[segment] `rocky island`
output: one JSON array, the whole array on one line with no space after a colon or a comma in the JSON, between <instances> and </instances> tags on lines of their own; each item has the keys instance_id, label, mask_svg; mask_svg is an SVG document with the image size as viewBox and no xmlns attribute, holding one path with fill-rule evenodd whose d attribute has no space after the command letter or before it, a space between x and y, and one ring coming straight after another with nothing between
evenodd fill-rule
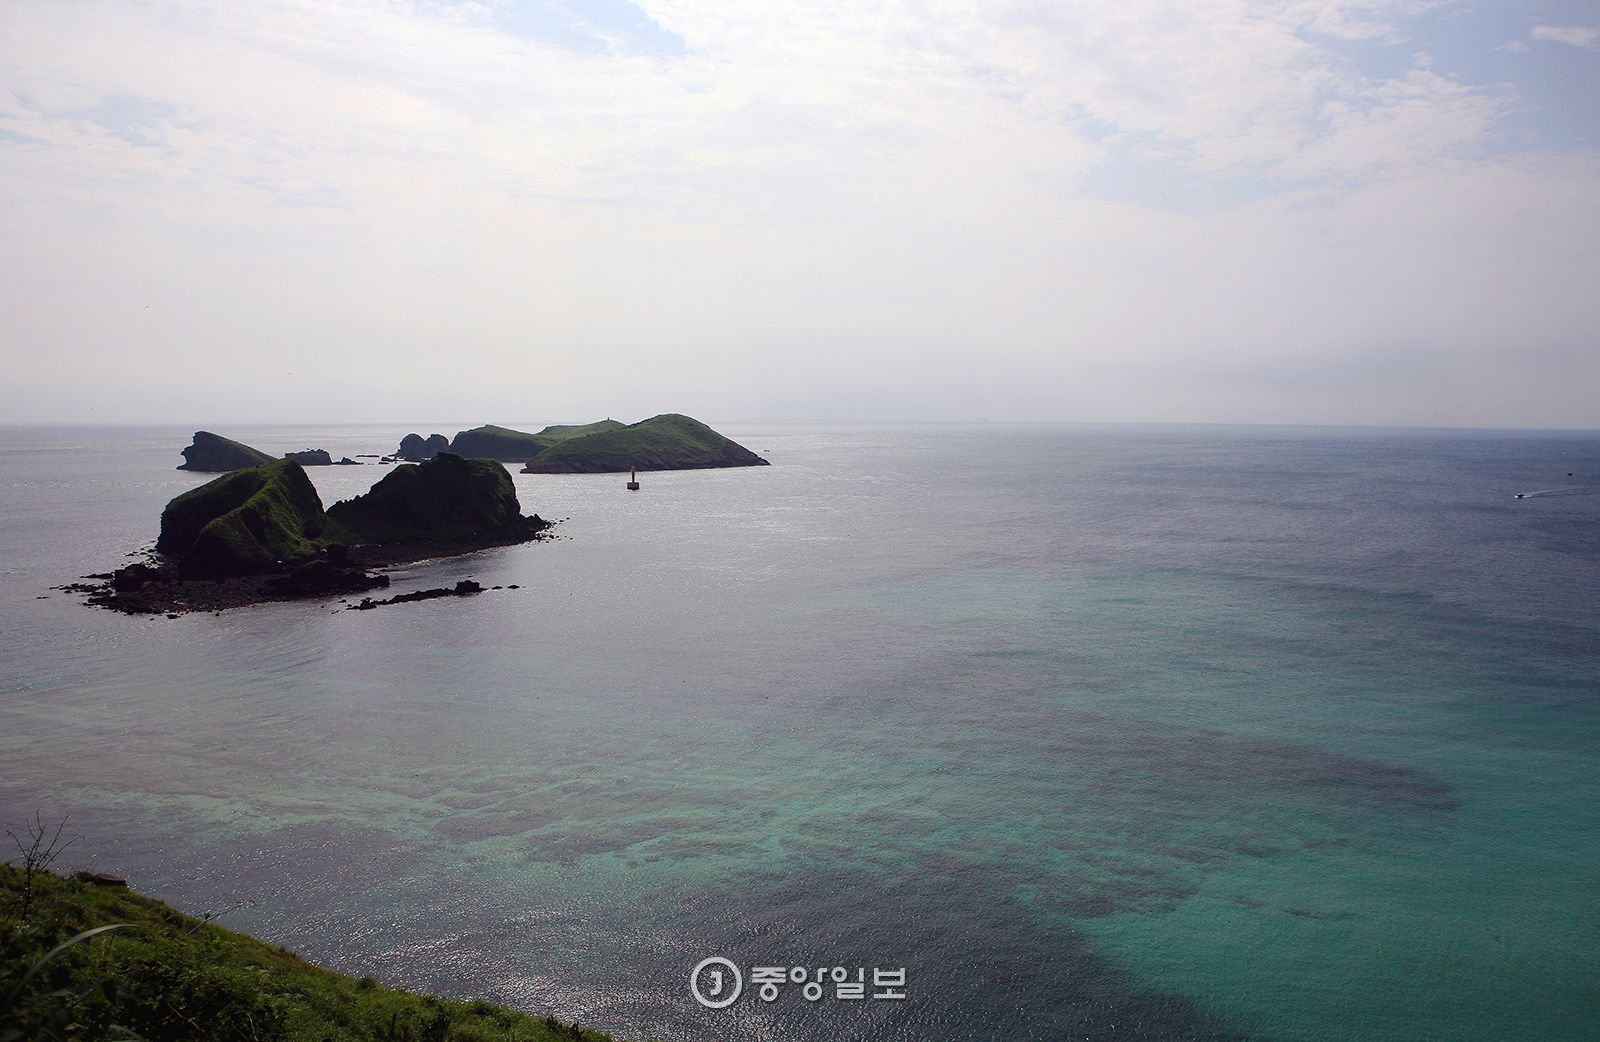
<instances>
[{"instance_id":1,"label":"rocky island","mask_svg":"<svg viewBox=\"0 0 1600 1042\"><path fill-rule=\"evenodd\" d=\"M257 449L206 431L197 431L193 436L192 444L181 451L185 461L176 469L200 472L225 473L270 462L274 457Z\"/></svg>"},{"instance_id":2,"label":"rocky island","mask_svg":"<svg viewBox=\"0 0 1600 1042\"><path fill-rule=\"evenodd\" d=\"M192 444L181 451L186 461L176 469L198 472L226 473L267 463L275 458L270 454L237 441L204 431L197 431L193 436ZM345 457L335 462L328 451L323 449L306 449L285 453L283 458L291 459L303 466L360 465L358 461Z\"/></svg>"},{"instance_id":3,"label":"rocky island","mask_svg":"<svg viewBox=\"0 0 1600 1042\"><path fill-rule=\"evenodd\" d=\"M485 425L470 430L458 432L450 443L450 451L472 458L482 458L499 460L503 462L522 462L547 448L552 442L540 436L493 425Z\"/></svg>"},{"instance_id":4,"label":"rocky island","mask_svg":"<svg viewBox=\"0 0 1600 1042\"><path fill-rule=\"evenodd\" d=\"M323 449L306 449L299 451L285 453L284 458L292 460L303 466L324 466L335 465L330 453ZM342 462L346 464L353 464L354 462L346 457Z\"/></svg>"},{"instance_id":5,"label":"rocky island","mask_svg":"<svg viewBox=\"0 0 1600 1042\"><path fill-rule=\"evenodd\" d=\"M448 451L464 457L523 463L523 473L594 473L625 472L635 467L641 470L676 470L768 465L768 461L689 416L669 412L629 425L610 418L586 424L550 424L535 434L490 424L458 432L452 440L436 433L425 439L417 433L405 435L393 459L416 462L433 458L438 453Z\"/></svg>"},{"instance_id":6,"label":"rocky island","mask_svg":"<svg viewBox=\"0 0 1600 1042\"><path fill-rule=\"evenodd\" d=\"M667 413L630 425L616 426L559 440L528 460L522 471L526 473L597 473L626 472L635 467L642 471L697 469L768 465L768 461L689 416Z\"/></svg>"},{"instance_id":7,"label":"rocky island","mask_svg":"<svg viewBox=\"0 0 1600 1042\"><path fill-rule=\"evenodd\" d=\"M103 585L77 588L94 604L136 614L214 610L262 601L363 591L388 585L388 576L372 574L368 569L536 539L550 525L537 516L523 516L510 475L499 463L442 453L425 463L392 471L366 493L326 509L300 463L286 458L231 472L173 499L162 512L160 536L151 559L97 577Z\"/></svg>"},{"instance_id":8,"label":"rocky island","mask_svg":"<svg viewBox=\"0 0 1600 1042\"><path fill-rule=\"evenodd\" d=\"M410 462L423 462L432 458L440 452L450 450L450 440L441 434L434 434L425 439L415 433L409 433L402 440L394 458Z\"/></svg>"}]
</instances>

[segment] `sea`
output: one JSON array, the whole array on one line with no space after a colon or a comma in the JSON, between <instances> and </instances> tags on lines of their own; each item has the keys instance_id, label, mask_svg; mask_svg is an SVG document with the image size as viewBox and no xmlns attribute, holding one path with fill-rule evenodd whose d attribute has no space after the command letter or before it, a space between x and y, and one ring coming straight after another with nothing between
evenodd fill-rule
<instances>
[{"instance_id":1,"label":"sea","mask_svg":"<svg viewBox=\"0 0 1600 1042\"><path fill-rule=\"evenodd\" d=\"M769 467L625 476L512 475L524 510L559 522L554 539L396 568L391 593L478 580L484 594L349 612L339 600L273 604L167 619L96 610L54 587L121 565L154 541L163 504L205 478L173 469L193 428L0 428L0 821L17 832L38 813L73 839L57 866L117 872L142 891L350 974L450 996L490 1000L636 1040L1178 1040L1552 1042L1600 1038L1600 433L1082 425L774 426L713 423L772 463ZM237 427L218 432L275 453L321 447L337 456L394 452L402 435L473 427L460 422L416 426ZM391 468L366 464L310 470L325 504L362 492Z\"/></svg>"}]
</instances>

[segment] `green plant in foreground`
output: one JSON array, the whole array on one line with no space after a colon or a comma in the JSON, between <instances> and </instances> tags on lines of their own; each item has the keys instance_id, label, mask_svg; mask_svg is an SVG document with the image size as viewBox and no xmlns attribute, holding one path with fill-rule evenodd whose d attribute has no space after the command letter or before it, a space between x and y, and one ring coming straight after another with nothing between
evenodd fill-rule
<instances>
[{"instance_id":1,"label":"green plant in foreground","mask_svg":"<svg viewBox=\"0 0 1600 1042\"><path fill-rule=\"evenodd\" d=\"M355 979L312 965L287 950L192 917L127 889L65 878L45 868L0 864L0 1042L79 1040L87 1042L487 1042L607 1041L607 1035L477 1001L453 1001L382 986L369 978Z\"/></svg>"}]
</instances>

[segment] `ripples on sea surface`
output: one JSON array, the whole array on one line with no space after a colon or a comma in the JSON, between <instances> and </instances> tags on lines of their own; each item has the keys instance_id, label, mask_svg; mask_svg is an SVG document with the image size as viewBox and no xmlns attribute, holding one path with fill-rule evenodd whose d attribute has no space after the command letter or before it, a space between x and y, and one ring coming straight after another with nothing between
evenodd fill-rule
<instances>
[{"instance_id":1,"label":"ripples on sea surface","mask_svg":"<svg viewBox=\"0 0 1600 1042\"><path fill-rule=\"evenodd\" d=\"M987 427L727 428L773 467L643 476L643 491L625 494L620 476L514 476L525 509L567 520L558 540L399 569L395 592L462 579L524 588L354 613L308 602L150 621L91 610L46 587L113 566L154 537L161 505L200 479L172 469L190 430L0 429L1 817L72 816L70 862L107 868L194 913L254 902L223 920L353 974L557 1014L634 1039L1582 1039L1600 1022L1600 828L1600 436L1254 429ZM907 967L905 1002L743 998L718 1013L694 1005L687 972L711 953L751 965ZM227 430L271 452L322 446L335 455L392 451L404 429L338 427ZM311 469L326 503L364 490L386 467Z\"/></svg>"}]
</instances>

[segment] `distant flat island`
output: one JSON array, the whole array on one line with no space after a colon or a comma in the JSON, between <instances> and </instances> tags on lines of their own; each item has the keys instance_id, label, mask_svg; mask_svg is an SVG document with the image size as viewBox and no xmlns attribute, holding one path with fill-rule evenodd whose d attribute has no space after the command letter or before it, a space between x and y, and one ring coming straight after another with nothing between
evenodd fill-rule
<instances>
[{"instance_id":1,"label":"distant flat island","mask_svg":"<svg viewBox=\"0 0 1600 1042\"><path fill-rule=\"evenodd\" d=\"M426 438L414 433L403 438L396 458L419 462L445 450L464 456L524 464L522 473L622 473L634 468L643 471L699 469L769 465L768 461L695 419L669 412L630 425L610 419L587 424L551 425L533 434L490 424L457 433L452 440L436 433Z\"/></svg>"},{"instance_id":2,"label":"distant flat island","mask_svg":"<svg viewBox=\"0 0 1600 1042\"><path fill-rule=\"evenodd\" d=\"M556 441L525 463L523 473L597 473L626 472L633 468L643 471L702 469L769 465L768 461L689 416L668 413L633 424L590 431Z\"/></svg>"}]
</instances>

